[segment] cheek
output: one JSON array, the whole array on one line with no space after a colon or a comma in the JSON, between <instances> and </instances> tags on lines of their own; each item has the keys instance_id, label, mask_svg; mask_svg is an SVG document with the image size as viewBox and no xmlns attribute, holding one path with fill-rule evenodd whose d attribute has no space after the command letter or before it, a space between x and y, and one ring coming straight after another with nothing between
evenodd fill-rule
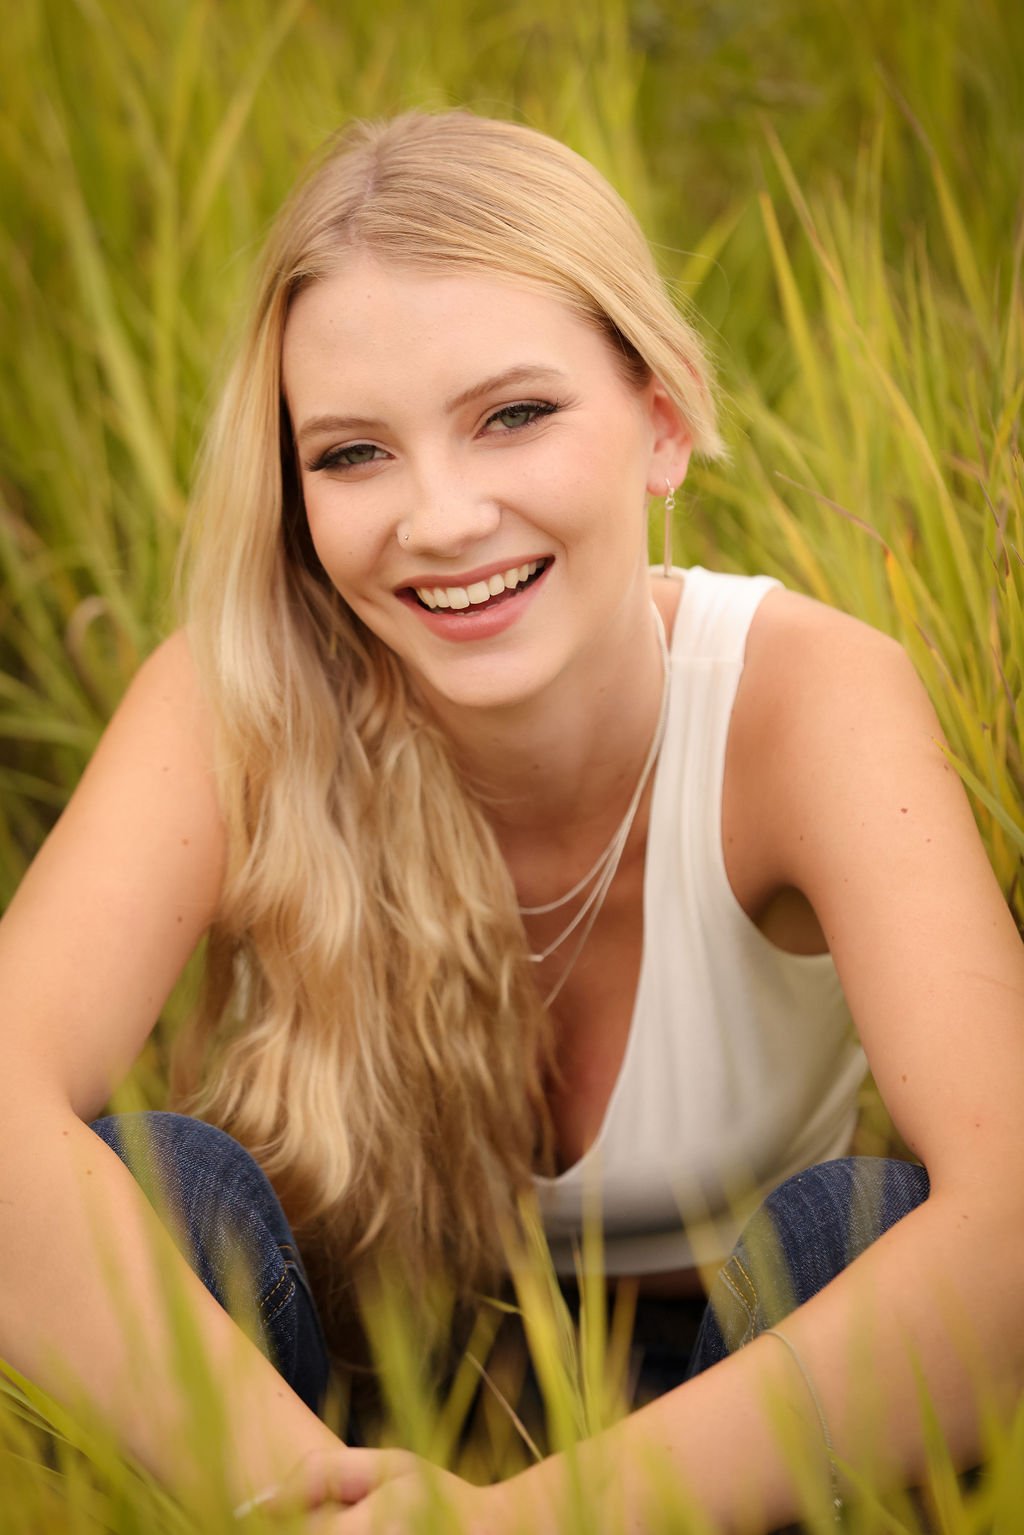
<instances>
[{"instance_id":1,"label":"cheek","mask_svg":"<svg viewBox=\"0 0 1024 1535\"><path fill-rule=\"evenodd\" d=\"M338 524L325 516L307 502L306 512L308 529L313 546L321 563L333 579L337 566L345 564L346 545L349 541L341 536Z\"/></svg>"},{"instance_id":2,"label":"cheek","mask_svg":"<svg viewBox=\"0 0 1024 1535\"><path fill-rule=\"evenodd\" d=\"M647 511L646 475L630 453L631 444L614 442L597 444L584 465L576 464L563 472L556 489L559 522L567 537L607 550L610 541L631 549L638 536L646 539Z\"/></svg>"},{"instance_id":3,"label":"cheek","mask_svg":"<svg viewBox=\"0 0 1024 1535\"><path fill-rule=\"evenodd\" d=\"M568 446L553 439L543 449L519 461L510 452L507 483L496 488L509 505L523 509L532 519L568 537L584 536L605 504L623 501L622 463L613 446L590 434Z\"/></svg>"},{"instance_id":4,"label":"cheek","mask_svg":"<svg viewBox=\"0 0 1024 1535\"><path fill-rule=\"evenodd\" d=\"M307 521L311 540L322 565L335 583L340 586L346 579L356 579L372 562L379 543L373 520L354 517L351 507L339 508L330 493L330 487L307 493L305 504Z\"/></svg>"}]
</instances>

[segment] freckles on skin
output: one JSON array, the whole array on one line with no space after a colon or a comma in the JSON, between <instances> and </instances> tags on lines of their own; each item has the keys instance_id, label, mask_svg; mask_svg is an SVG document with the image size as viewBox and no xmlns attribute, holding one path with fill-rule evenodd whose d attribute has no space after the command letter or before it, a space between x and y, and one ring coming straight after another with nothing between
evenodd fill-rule
<instances>
[{"instance_id":1,"label":"freckles on skin","mask_svg":"<svg viewBox=\"0 0 1024 1535\"><path fill-rule=\"evenodd\" d=\"M373 419L403 438L412 428L443 425L443 400L505 367L533 363L570 376L561 383L584 385L583 414L598 412L603 439L633 433L645 415L639 392L625 384L604 338L555 299L491 276L434 276L383 265L363 256L335 276L304 289L293 304L285 330L283 360L285 395L296 428L308 417L337 410ZM568 465L564 471L566 490L579 490L588 483L585 465ZM528 399L535 391L524 383L521 396ZM627 445L609 443L609 456Z\"/></svg>"},{"instance_id":2,"label":"freckles on skin","mask_svg":"<svg viewBox=\"0 0 1024 1535\"><path fill-rule=\"evenodd\" d=\"M402 471L401 485L390 492L387 510L405 510L418 494L460 494L459 473L474 474L483 491L501 494L515 510L519 497L583 512L601 487L597 469L613 488L633 463L637 505L642 511L646 464L653 434L641 393L625 385L604 338L557 301L493 277L415 275L361 258L354 267L298 293L284 336L284 387L296 432L310 419L334 413L366 417L365 432L339 433L341 439L364 437L380 449L373 465L331 480L308 471L309 457L330 443L329 432L299 447L310 525L315 528L320 508L344 500L346 508L381 505L385 485L396 485L396 464ZM473 411L445 412L445 401L510 364L549 368L560 384L540 381L506 392L514 400L568 393L567 418L550 418L529 434L530 452L510 451L511 433L503 443L481 433ZM334 550L341 561L357 554L352 544ZM482 456L467 453L471 441Z\"/></svg>"},{"instance_id":3,"label":"freckles on skin","mask_svg":"<svg viewBox=\"0 0 1024 1535\"><path fill-rule=\"evenodd\" d=\"M433 275L362 258L297 295L286 325L282 363L285 397L296 434L306 515L314 547L333 584L360 618L429 685L448 697L480 700L493 683L508 701L558 674L571 658L611 646L618 616L646 582L646 498L654 442L661 427L659 385L639 390L627 383L605 337L556 299L489 275ZM550 558L555 571L523 632L489 646L485 657L459 659L429 634L401 597L411 586L459 584L459 573ZM494 413L534 400L550 408L521 430L510 430ZM489 388L486 382L515 369L522 375L512 386ZM364 445L365 458L347 461L345 451ZM314 469L329 453L334 466Z\"/></svg>"}]
</instances>

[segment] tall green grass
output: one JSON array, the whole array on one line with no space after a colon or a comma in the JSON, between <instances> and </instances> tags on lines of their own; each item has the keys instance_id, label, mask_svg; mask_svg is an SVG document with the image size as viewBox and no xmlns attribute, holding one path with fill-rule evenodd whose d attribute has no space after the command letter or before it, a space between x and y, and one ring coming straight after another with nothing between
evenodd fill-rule
<instances>
[{"instance_id":1,"label":"tall green grass","mask_svg":"<svg viewBox=\"0 0 1024 1535\"><path fill-rule=\"evenodd\" d=\"M199 434L245 297L250 262L273 212L312 148L346 117L457 103L523 119L566 139L604 169L646 222L669 283L699 313L720 363L732 464L692 472L676 529L676 560L767 572L900 636L930 689L997 873L1018 920L1023 920L1024 471L1019 426L1024 390L1024 114L1024 8L991 0L949 0L898 9L879 0L569 0L557 9L534 0L395 0L313 4L295 0L26 0L5 15L0 146L0 317L8 347L0 388L0 904L7 899L64 801L137 662L171 626L170 575ZM23 1385L6 1388L0 1418L0 1530L179 1530L182 1516L112 1451ZM577 1350L543 1285L523 1291L555 1443L568 1442L602 1411L599 1308L593 1303ZM933 1437L933 1500L955 1534L1024 1527L1021 1425L993 1430L990 1478L963 1491ZM379 1327L405 1440L455 1462L470 1381L486 1370L487 1322L448 1403L429 1401L396 1323ZM489 1388L464 1469L490 1474L529 1454L508 1403ZM138 1099L160 1106L166 1046L188 997L173 1000L133 1078ZM883 1517L868 1486L852 1529L915 1529L914 1507L890 1501ZM688 1527L664 1488L665 1528Z\"/></svg>"},{"instance_id":2,"label":"tall green grass","mask_svg":"<svg viewBox=\"0 0 1024 1535\"><path fill-rule=\"evenodd\" d=\"M544 1257L539 1234L513 1257L514 1300L482 1300L470 1339L453 1373L440 1384L423 1367L421 1345L404 1296L387 1290L371 1298L366 1311L387 1410L378 1443L414 1449L426 1463L479 1483L515 1473L548 1452L564 1455L571 1470L561 1527L570 1535L612 1535L620 1526L608 1519L620 1492L613 1475L596 1488L574 1467L580 1442L619 1421L626 1407L622 1389L629 1318L620 1316L607 1329L602 1281L585 1282L578 1330L570 1318ZM304 1535L321 1526L256 1508L242 1525L232 1517L232 1494L217 1449L223 1434L225 1401L205 1365L182 1297L169 1276L166 1301L175 1320L175 1359L165 1389L179 1387L191 1407L182 1435L197 1470L189 1513L121 1452L112 1436L85 1411L69 1411L5 1365L0 1367L0 1527L6 1535L220 1535L243 1529L250 1535ZM979 1387L984 1449L983 1470L967 1480L957 1475L927 1394L921 1389L921 1412L925 1430L925 1468L917 1489L904 1491L880 1481L870 1467L884 1445L842 1462L845 1530L864 1535L1016 1535L1024 1510L1024 1401L1010 1414L993 1410ZM777 1419L780 1448L793 1470L802 1509L799 1528L823 1535L835 1528L822 1444L801 1432L780 1402ZM633 1462L629 1474L646 1473L648 1500L644 1529L655 1535L712 1535L712 1527L652 1450L649 1464ZM542 1397L543 1415L522 1422L520 1406L492 1346L504 1313L514 1316L528 1345ZM439 1486L407 1529L410 1535L454 1535L461 1527ZM327 1406L328 1422L343 1423L336 1399Z\"/></svg>"},{"instance_id":3,"label":"tall green grass","mask_svg":"<svg viewBox=\"0 0 1024 1535\"><path fill-rule=\"evenodd\" d=\"M807 197L771 128L765 132L799 234L814 258L813 283L801 286L776 205L765 191L757 200L785 327L786 369L769 394L757 374L736 371L735 415L744 427L733 466L700 475L701 503L691 547L748 568L753 564L898 636L908 649L933 696L956 765L969 788L994 867L1020 920L1024 915L1021 869L1024 852L1024 470L1019 433L1024 386L1024 207L1006 246L1001 270L983 274L942 164L926 143L921 151L942 219L942 243L934 256L920 231L911 233L897 263L887 257L875 211L885 198L885 130L880 124L859 150L852 196L835 185Z\"/></svg>"}]
</instances>

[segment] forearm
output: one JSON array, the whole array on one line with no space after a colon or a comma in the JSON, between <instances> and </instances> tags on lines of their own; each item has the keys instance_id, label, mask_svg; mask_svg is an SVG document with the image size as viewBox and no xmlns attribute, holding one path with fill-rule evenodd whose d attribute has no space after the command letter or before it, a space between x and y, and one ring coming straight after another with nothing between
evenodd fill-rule
<instances>
[{"instance_id":1,"label":"forearm","mask_svg":"<svg viewBox=\"0 0 1024 1535\"><path fill-rule=\"evenodd\" d=\"M0 1355L57 1398L100 1415L126 1449L188 1503L207 1470L212 1446L197 1443L187 1392L181 1381L181 1333L190 1331L221 1404L225 1432L215 1451L223 1463L228 1495L239 1501L285 1472L306 1452L338 1443L192 1273L125 1166L67 1107L5 1092L0 1157ZM172 1324L169 1297L179 1313Z\"/></svg>"},{"instance_id":2,"label":"forearm","mask_svg":"<svg viewBox=\"0 0 1024 1535\"><path fill-rule=\"evenodd\" d=\"M1006 1405L1018 1396L1024 1373L1024 1334L1019 1312L1024 1260L1024 1232L996 1205L934 1197L895 1226L820 1293L781 1324L814 1384L839 1459L910 1485L926 1467L919 1396L923 1382L955 1463L967 1467L981 1454L979 1392ZM659 1461L718 1529L771 1529L796 1519L800 1508L790 1449L797 1441L827 1488L828 1462L818 1414L799 1368L783 1343L765 1336L580 1448L581 1487L599 1493L598 1507L615 1508L612 1488L618 1483L629 1532L644 1531L652 1465ZM554 1457L519 1477L517 1490L532 1504L539 1529L559 1529L557 1507L571 1485L564 1457Z\"/></svg>"}]
</instances>

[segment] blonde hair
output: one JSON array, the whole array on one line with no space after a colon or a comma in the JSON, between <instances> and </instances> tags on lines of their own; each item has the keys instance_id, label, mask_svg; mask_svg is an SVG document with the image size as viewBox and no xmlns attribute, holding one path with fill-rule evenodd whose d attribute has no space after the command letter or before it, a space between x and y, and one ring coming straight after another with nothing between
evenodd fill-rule
<instances>
[{"instance_id":1,"label":"blonde hair","mask_svg":"<svg viewBox=\"0 0 1024 1535\"><path fill-rule=\"evenodd\" d=\"M269 239L249 328L206 442L189 538L191 642L217 721L217 764L230 853L221 916L209 940L205 996L174 1062L175 1102L225 1128L252 1150L272 1180L301 1240L312 1241L328 1323L345 1313L345 1287L367 1266L396 1263L413 1288L444 1272L459 1296L495 1281L502 1269L500 1229L535 1170L552 1166L552 1132L544 1092L553 1061L547 1019L535 989L512 883L483 809L458 777L446 741L408 684L399 662L344 604L317 563L306 528L281 383L282 338L291 301L358 250L404 266L502 274L554 294L605 335L637 385L654 371L688 420L696 452L715 457L721 448L701 343L670 303L633 216L596 170L566 147L528 128L459 111L352 126L336 139L284 208Z\"/></svg>"}]
</instances>

